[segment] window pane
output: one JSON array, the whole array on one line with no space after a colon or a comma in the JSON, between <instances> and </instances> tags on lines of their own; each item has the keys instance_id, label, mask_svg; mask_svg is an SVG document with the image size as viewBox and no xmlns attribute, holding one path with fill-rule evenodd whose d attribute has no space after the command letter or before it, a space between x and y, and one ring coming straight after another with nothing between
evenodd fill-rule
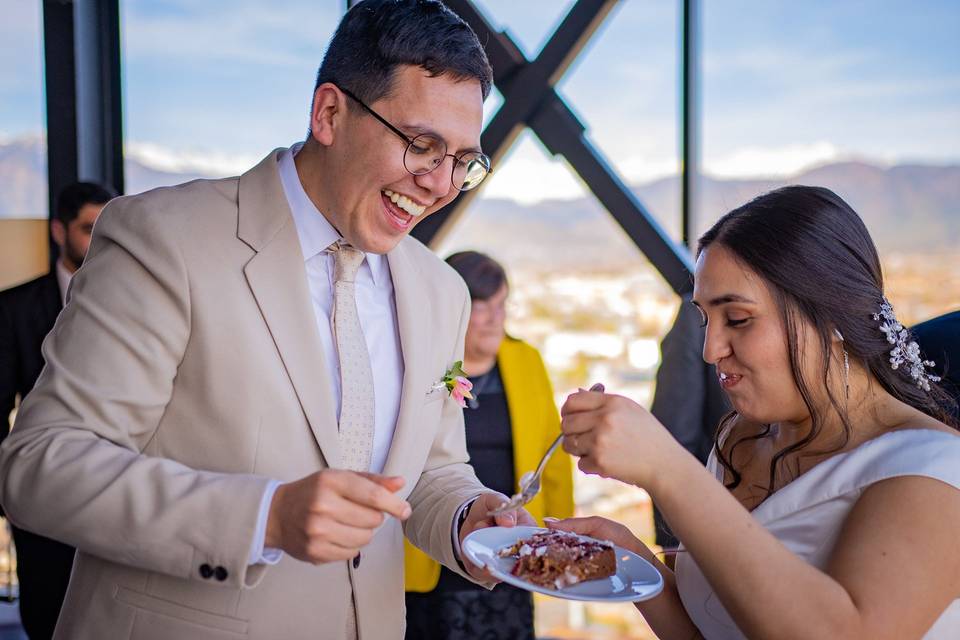
<instances>
[{"instance_id":1,"label":"window pane","mask_svg":"<svg viewBox=\"0 0 960 640\"><path fill-rule=\"evenodd\" d=\"M679 191L679 142L678 31L680 23L679 3L669 3L650 0L632 0L617 5L558 86L559 92L568 101L587 128L587 135L672 238L680 239Z\"/></svg>"},{"instance_id":2,"label":"window pane","mask_svg":"<svg viewBox=\"0 0 960 640\"><path fill-rule=\"evenodd\" d=\"M837 191L864 219L884 260L888 292L904 322L909 323L960 306L960 270L954 255L960 239L960 38L960 4L926 0L916 3L839 3L822 0L805 3L803 12L785 0L761 3L736 0L722 3L703 3L703 52L704 60L703 147L705 172L697 225L701 232L727 210L763 192L787 183L817 184Z\"/></svg>"},{"instance_id":3,"label":"window pane","mask_svg":"<svg viewBox=\"0 0 960 640\"><path fill-rule=\"evenodd\" d=\"M0 60L4 62L0 76L0 290L31 279L47 271L49 265L47 164L42 23L42 3L16 0L0 0Z\"/></svg>"},{"instance_id":4,"label":"window pane","mask_svg":"<svg viewBox=\"0 0 960 640\"><path fill-rule=\"evenodd\" d=\"M293 0L278 2L219 0L209 2L122 0L122 12L125 144L128 192L135 193L158 185L178 183L194 177L235 175L251 167L273 149L304 139L308 126L310 102L315 76L327 43L343 13L344 2Z\"/></svg>"},{"instance_id":5,"label":"window pane","mask_svg":"<svg viewBox=\"0 0 960 640\"><path fill-rule=\"evenodd\" d=\"M573 0L540 0L536 1L498 0L474 0L474 4L483 14L485 18L496 31L507 31L527 58L532 59L536 57L550 36L574 4Z\"/></svg>"}]
</instances>

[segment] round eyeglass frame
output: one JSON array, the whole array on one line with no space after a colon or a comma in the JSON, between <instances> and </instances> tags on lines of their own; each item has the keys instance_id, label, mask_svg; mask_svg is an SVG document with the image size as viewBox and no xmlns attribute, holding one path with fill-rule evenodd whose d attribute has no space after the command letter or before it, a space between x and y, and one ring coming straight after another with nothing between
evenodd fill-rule
<instances>
[{"instance_id":1,"label":"round eyeglass frame","mask_svg":"<svg viewBox=\"0 0 960 640\"><path fill-rule=\"evenodd\" d=\"M443 164L443 160L447 157L453 158L450 181L453 187L460 191L469 191L480 185L492 172L490 157L478 151L467 151L457 156L448 153L445 141L432 134L421 134L412 138L408 136L388 121L347 89L339 87L342 92L357 103L367 112L406 143L403 160L404 168L412 175L418 176L430 173ZM442 154L438 154L439 161L434 163L432 167L424 167L424 170L412 170L408 159L411 150L421 138L428 138L432 141L442 145ZM475 164L483 169L484 173L474 182L468 183L467 178L470 174L470 166ZM459 186L456 179L457 168L463 164L463 179ZM470 160L464 161L468 156Z\"/></svg>"}]
</instances>

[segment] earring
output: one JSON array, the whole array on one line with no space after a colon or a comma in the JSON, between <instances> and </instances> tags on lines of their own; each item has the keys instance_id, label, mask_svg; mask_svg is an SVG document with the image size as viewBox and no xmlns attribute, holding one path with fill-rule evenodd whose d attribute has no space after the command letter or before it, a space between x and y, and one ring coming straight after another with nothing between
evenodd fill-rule
<instances>
[{"instance_id":1,"label":"earring","mask_svg":"<svg viewBox=\"0 0 960 640\"><path fill-rule=\"evenodd\" d=\"M845 398L849 401L849 361L848 354L844 346L842 346L843 359L844 365ZM844 343L844 339L841 333L838 329L833 329L836 335L842 343Z\"/></svg>"}]
</instances>

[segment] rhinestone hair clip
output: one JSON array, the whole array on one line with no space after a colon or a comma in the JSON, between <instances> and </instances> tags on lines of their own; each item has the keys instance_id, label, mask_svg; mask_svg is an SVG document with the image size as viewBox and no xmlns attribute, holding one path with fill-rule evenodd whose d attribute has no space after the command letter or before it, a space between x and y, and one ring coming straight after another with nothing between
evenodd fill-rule
<instances>
[{"instance_id":1,"label":"rhinestone hair clip","mask_svg":"<svg viewBox=\"0 0 960 640\"><path fill-rule=\"evenodd\" d=\"M926 367L932 367L936 364L930 360L923 360L920 355L920 349L917 342L909 340L909 333L895 317L892 306L887 299L883 298L879 313L873 314L873 319L880 322L879 330L886 335L887 342L895 346L890 352L889 361L892 369L897 370L904 364L907 372L918 387L926 391L930 391L930 382L939 382L941 377L926 372Z\"/></svg>"}]
</instances>

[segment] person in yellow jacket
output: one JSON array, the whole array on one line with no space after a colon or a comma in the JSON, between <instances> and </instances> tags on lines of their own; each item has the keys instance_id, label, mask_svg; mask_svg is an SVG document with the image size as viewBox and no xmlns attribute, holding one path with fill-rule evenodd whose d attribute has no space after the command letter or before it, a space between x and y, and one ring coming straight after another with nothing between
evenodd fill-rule
<instances>
[{"instance_id":1,"label":"person in yellow jacket","mask_svg":"<svg viewBox=\"0 0 960 640\"><path fill-rule=\"evenodd\" d=\"M551 384L538 351L530 345L505 334L505 304L509 290L503 266L484 254L469 251L452 254L446 261L465 279L473 305L466 337L463 368L474 385L465 415L467 447L475 471L482 484L507 496L515 493L519 476L536 468L544 452L560 432L560 422ZM532 594L503 583L491 591L467 581L438 564L406 541L405 572L408 640L480 639L528 640L534 638ZM525 507L541 525L544 517L565 518L573 514L572 469L571 458L559 451L549 462L543 475L541 493Z\"/></svg>"}]
</instances>

